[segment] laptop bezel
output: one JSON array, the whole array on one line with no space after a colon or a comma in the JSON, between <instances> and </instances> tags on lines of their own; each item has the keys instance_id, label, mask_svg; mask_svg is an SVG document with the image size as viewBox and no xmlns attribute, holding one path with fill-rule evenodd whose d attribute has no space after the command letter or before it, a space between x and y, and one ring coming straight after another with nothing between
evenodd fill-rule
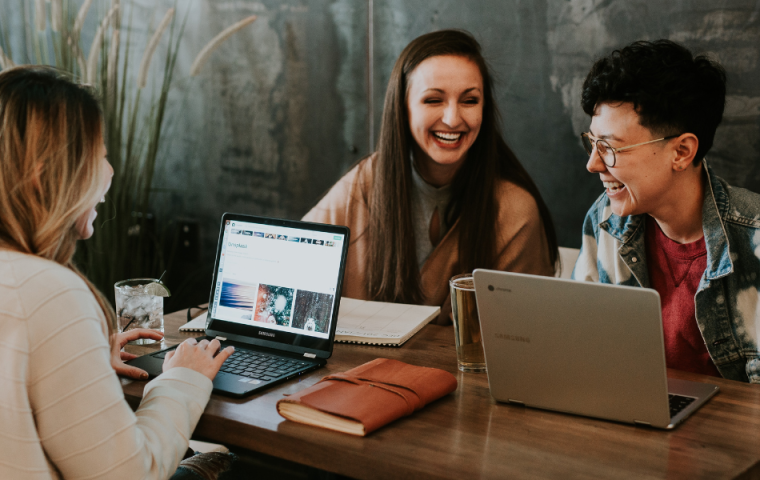
<instances>
[{"instance_id":1,"label":"laptop bezel","mask_svg":"<svg viewBox=\"0 0 760 480\"><path fill-rule=\"evenodd\" d=\"M350 238L350 231L348 227L259 216L226 212L222 215L211 286L208 315L205 332L208 337L219 337L253 346L276 350L310 358L326 359L332 356L342 288ZM341 248L341 257L329 331L327 340L307 335L285 333L253 325L246 325L213 318L212 314L215 301L215 294L225 230L226 221L237 221L264 225L298 229L345 236ZM267 340L259 338L261 331L291 339L289 343Z\"/></svg>"}]
</instances>

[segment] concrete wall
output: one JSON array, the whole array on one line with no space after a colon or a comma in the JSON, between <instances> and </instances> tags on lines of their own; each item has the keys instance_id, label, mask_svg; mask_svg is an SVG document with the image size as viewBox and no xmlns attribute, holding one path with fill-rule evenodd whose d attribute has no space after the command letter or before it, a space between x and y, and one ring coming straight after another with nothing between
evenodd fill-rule
<instances>
[{"instance_id":1,"label":"concrete wall","mask_svg":"<svg viewBox=\"0 0 760 480\"><path fill-rule=\"evenodd\" d=\"M671 38L698 52L709 52L721 61L729 73L727 113L709 158L716 171L730 182L760 192L760 2L745 0L471 0L197 0L180 3L178 18L189 15L177 67L162 166L156 179L156 208L160 215L192 218L200 221L205 270L215 247L219 216L226 211L299 218L354 161L369 153L377 136L387 78L398 54L409 41L424 32L451 27L468 29L479 39L497 78L497 97L505 128L505 137L538 184L554 216L562 246L578 246L583 213L603 190L597 176L585 172L586 157L576 136L590 123L579 107L580 85L595 58L637 39ZM260 18L218 50L197 78L186 76L194 56L218 31L251 13ZM172 1L135 0L133 18L136 52ZM0 0L1 16L19 21L18 0ZM13 39L14 31L2 32Z\"/></svg>"}]
</instances>

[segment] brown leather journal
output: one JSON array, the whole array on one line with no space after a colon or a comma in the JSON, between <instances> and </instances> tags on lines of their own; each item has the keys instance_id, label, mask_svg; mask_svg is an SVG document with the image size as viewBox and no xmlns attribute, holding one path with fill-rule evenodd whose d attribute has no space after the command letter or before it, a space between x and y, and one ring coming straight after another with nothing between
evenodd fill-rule
<instances>
[{"instance_id":1,"label":"brown leather journal","mask_svg":"<svg viewBox=\"0 0 760 480\"><path fill-rule=\"evenodd\" d=\"M379 358L347 371L327 376L314 385L278 401L277 408L280 415L293 421L363 436L401 417L409 415L427 404L456 390L458 381L451 373L438 369L411 365L395 360Z\"/></svg>"}]
</instances>

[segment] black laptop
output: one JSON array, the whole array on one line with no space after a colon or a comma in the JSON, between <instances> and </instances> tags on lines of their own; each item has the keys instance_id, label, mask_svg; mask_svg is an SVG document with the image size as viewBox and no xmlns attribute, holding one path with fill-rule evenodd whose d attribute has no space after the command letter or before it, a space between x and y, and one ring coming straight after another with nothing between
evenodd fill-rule
<instances>
[{"instance_id":1,"label":"black laptop","mask_svg":"<svg viewBox=\"0 0 760 480\"><path fill-rule=\"evenodd\" d=\"M205 333L207 339L217 338L224 347L232 345L236 351L224 364L213 382L215 393L242 397L323 366L332 354L350 233L347 227L225 213L222 218ZM151 378L161 374L164 356L176 346L127 362L148 372Z\"/></svg>"}]
</instances>

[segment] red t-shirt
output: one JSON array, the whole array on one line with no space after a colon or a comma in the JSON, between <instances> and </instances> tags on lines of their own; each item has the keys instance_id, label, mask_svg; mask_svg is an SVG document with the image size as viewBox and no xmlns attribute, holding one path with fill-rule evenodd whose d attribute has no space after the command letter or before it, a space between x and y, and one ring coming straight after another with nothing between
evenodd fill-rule
<instances>
[{"instance_id":1,"label":"red t-shirt","mask_svg":"<svg viewBox=\"0 0 760 480\"><path fill-rule=\"evenodd\" d=\"M649 275L652 288L658 291L661 298L666 360L667 367L681 370L720 377L720 373L715 366L707 350L696 321L694 298L701 278L706 268L706 246L703 238L689 244L679 244L666 236L652 217L647 215L646 236L646 250Z\"/></svg>"}]
</instances>

